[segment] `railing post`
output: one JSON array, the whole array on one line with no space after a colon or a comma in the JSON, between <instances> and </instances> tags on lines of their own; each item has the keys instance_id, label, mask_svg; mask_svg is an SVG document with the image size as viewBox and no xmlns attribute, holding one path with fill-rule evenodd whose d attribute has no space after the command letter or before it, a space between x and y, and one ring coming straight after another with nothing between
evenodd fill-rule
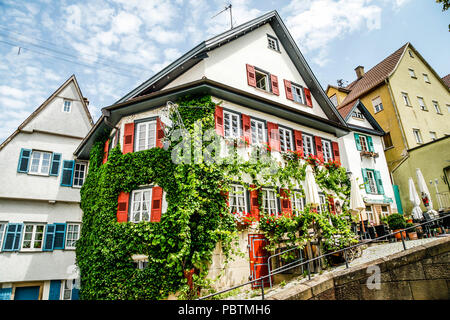
<instances>
[{"instance_id":1,"label":"railing post","mask_svg":"<svg viewBox=\"0 0 450 320\"><path fill-rule=\"evenodd\" d=\"M308 275L308 279L311 280L310 268L309 263L307 263Z\"/></svg>"},{"instance_id":2,"label":"railing post","mask_svg":"<svg viewBox=\"0 0 450 320\"><path fill-rule=\"evenodd\" d=\"M349 267L347 257L347 249L344 249L344 256L347 270Z\"/></svg>"},{"instance_id":3,"label":"railing post","mask_svg":"<svg viewBox=\"0 0 450 320\"><path fill-rule=\"evenodd\" d=\"M408 250L406 248L406 246L403 235L403 231L400 231L401 238L404 250Z\"/></svg>"},{"instance_id":4,"label":"railing post","mask_svg":"<svg viewBox=\"0 0 450 320\"><path fill-rule=\"evenodd\" d=\"M264 299L264 286L262 278L260 281L261 281L261 295L263 301Z\"/></svg>"}]
</instances>

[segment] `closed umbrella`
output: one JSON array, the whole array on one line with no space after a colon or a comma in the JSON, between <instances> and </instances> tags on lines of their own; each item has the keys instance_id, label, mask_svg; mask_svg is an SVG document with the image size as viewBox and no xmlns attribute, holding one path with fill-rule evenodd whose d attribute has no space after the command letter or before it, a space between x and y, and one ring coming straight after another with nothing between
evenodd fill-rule
<instances>
[{"instance_id":1,"label":"closed umbrella","mask_svg":"<svg viewBox=\"0 0 450 320\"><path fill-rule=\"evenodd\" d=\"M433 206L430 193L428 189L427 185L420 169L416 167L416 174L417 176L419 189L422 195L423 193L428 199L428 207L426 208L428 213L433 217L433 216L437 218L438 214L434 209L433 211Z\"/></svg>"},{"instance_id":2,"label":"closed umbrella","mask_svg":"<svg viewBox=\"0 0 450 320\"><path fill-rule=\"evenodd\" d=\"M419 220L423 219L422 209L421 211L420 206L421 201L417 193L413 180L410 176L409 181L409 198L413 205L412 214L413 218L417 220Z\"/></svg>"},{"instance_id":3,"label":"closed umbrella","mask_svg":"<svg viewBox=\"0 0 450 320\"><path fill-rule=\"evenodd\" d=\"M305 200L306 204L311 204L312 207L316 207L317 208L320 204L320 200L318 191L318 187L315 180L313 171L310 165L309 164L306 168L305 183Z\"/></svg>"},{"instance_id":4,"label":"closed umbrella","mask_svg":"<svg viewBox=\"0 0 450 320\"><path fill-rule=\"evenodd\" d=\"M361 213L362 210L365 210L365 204L362 197L359 186L358 185L355 176L351 176L351 183L350 204L350 209L351 211L356 213L360 219L363 230L364 233L365 231L363 220Z\"/></svg>"}]
</instances>

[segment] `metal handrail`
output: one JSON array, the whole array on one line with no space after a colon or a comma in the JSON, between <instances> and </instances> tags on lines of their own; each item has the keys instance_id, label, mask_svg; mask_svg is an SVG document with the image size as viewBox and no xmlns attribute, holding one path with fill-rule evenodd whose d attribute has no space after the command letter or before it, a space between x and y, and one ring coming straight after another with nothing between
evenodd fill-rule
<instances>
[{"instance_id":1,"label":"metal handrail","mask_svg":"<svg viewBox=\"0 0 450 320\"><path fill-rule=\"evenodd\" d=\"M309 263L323 258L329 255L335 254L344 251L344 255L345 259L346 269L349 268L347 257L347 251L354 248L386 237L390 237L398 233L400 233L403 246L404 250L407 250L405 242L403 235L403 232L420 226L429 224L435 221L438 221L450 216L448 213L447 215L433 219L427 221L389 234L362 242L348 247L313 258L292 266L288 268L285 268L287 265L281 267L273 270L272 272L269 271L268 275L263 276L259 278L250 281L221 291L198 298L197 300L202 300L224 293L231 291L236 289L253 283L259 281L261 282L261 296L264 301L264 288L263 279L270 277L283 271L289 270L298 267L302 265L307 264L308 270L308 277L310 281L311 277L309 266ZM443 233L446 234L445 227L443 227ZM293 248L285 251L287 252L293 249ZM294 263L299 260L294 261L289 264Z\"/></svg>"}]
</instances>

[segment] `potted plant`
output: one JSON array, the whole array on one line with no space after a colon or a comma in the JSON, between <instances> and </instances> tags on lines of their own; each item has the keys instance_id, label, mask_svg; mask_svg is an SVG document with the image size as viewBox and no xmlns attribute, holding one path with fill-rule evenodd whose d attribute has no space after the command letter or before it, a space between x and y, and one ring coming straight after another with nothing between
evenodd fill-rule
<instances>
[{"instance_id":1,"label":"potted plant","mask_svg":"<svg viewBox=\"0 0 450 320\"><path fill-rule=\"evenodd\" d=\"M401 214L397 213L392 213L394 214L389 215L387 220L388 222L389 228L395 232L399 231L404 229L406 226L406 222L404 218ZM400 235L400 233L395 233L395 238L399 240L401 239L401 234L403 235L403 238L406 238L406 232L402 231Z\"/></svg>"},{"instance_id":2,"label":"potted plant","mask_svg":"<svg viewBox=\"0 0 450 320\"><path fill-rule=\"evenodd\" d=\"M412 228L407 230L407 233L410 240L417 240L418 238L417 231L416 233L416 228L415 228L413 223L407 222L406 224L406 228L408 228L412 227Z\"/></svg>"}]
</instances>

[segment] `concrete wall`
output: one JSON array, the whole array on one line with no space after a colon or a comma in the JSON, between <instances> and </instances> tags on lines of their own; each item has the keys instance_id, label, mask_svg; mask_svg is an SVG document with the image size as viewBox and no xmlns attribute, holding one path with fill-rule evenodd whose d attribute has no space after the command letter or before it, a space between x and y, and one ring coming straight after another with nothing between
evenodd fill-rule
<instances>
[{"instance_id":1,"label":"concrete wall","mask_svg":"<svg viewBox=\"0 0 450 320\"><path fill-rule=\"evenodd\" d=\"M450 267L450 237L446 237L401 252L341 271L337 271L327 274L316 276L312 280L273 295L267 299L274 300L441 300L448 300L450 296L450 275L448 271ZM368 267L377 268L380 272L380 287L369 289L367 283L373 283L370 277L375 273Z\"/></svg>"},{"instance_id":2,"label":"concrete wall","mask_svg":"<svg viewBox=\"0 0 450 320\"><path fill-rule=\"evenodd\" d=\"M450 137L448 137L410 151L407 159L392 172L394 183L399 186L401 200L404 211L409 216L412 210L412 205L409 199L409 177L413 178L417 192L420 198L420 191L417 182L416 168L420 168L423 175L432 199L434 209L437 210L439 209L438 201L436 197L435 179L438 179L438 191L441 192L449 191L449 187L442 178L444 175L443 169L449 166L450 162ZM433 185L428 184L431 179L433 181ZM421 203L422 210L425 210L423 203Z\"/></svg>"}]
</instances>

